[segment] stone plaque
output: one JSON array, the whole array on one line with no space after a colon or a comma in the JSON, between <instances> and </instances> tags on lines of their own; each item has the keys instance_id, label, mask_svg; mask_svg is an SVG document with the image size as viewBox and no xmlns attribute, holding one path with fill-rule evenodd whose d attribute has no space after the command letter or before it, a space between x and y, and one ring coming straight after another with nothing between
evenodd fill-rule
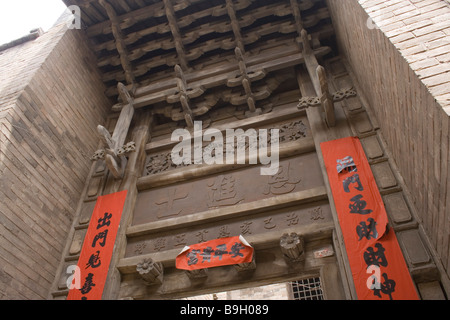
<instances>
[{"instance_id":1,"label":"stone plaque","mask_svg":"<svg viewBox=\"0 0 450 320\"><path fill-rule=\"evenodd\" d=\"M178 248L181 250L184 246L208 241L216 239L241 235L245 237L258 234L263 234L268 232L313 225L328 224L333 221L329 204L325 201L322 202L280 209L269 212L217 221L169 231L129 238L126 251L126 257L165 251Z\"/></svg>"},{"instance_id":2,"label":"stone plaque","mask_svg":"<svg viewBox=\"0 0 450 320\"><path fill-rule=\"evenodd\" d=\"M137 225L206 211L219 208L228 207L276 196L323 186L323 179L316 153L309 153L294 157L280 160L280 165L278 173L272 176L266 176L260 175L260 166L255 165L236 170L194 180L144 191L139 193L132 225Z\"/></svg>"}]
</instances>

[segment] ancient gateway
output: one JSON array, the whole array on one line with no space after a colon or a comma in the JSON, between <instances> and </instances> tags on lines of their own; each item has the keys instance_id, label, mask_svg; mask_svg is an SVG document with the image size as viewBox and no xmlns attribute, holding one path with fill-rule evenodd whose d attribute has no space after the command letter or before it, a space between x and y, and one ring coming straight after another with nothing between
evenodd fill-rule
<instances>
[{"instance_id":1,"label":"ancient gateway","mask_svg":"<svg viewBox=\"0 0 450 320\"><path fill-rule=\"evenodd\" d=\"M15 111L25 114L9 131L35 127L27 120L39 106L41 114L54 115L39 104L40 95L59 99L62 124L66 136L76 128L72 138L57 142L58 130L35 115L40 137L53 132L48 153L42 153L47 167L30 176L43 176L54 170L73 184L56 191L55 206L38 205L46 222L42 226L55 249L39 244L39 236L30 231L40 255L53 250L52 256L37 264L47 280L37 279L35 293L23 296L51 299L120 299L124 300L183 299L199 295L218 298L221 294L280 284L285 287L286 299L445 299L450 291L449 219L449 84L438 67L418 72L433 57L447 70L440 44L429 42L411 62L408 54L416 54L402 41L432 41L421 37L434 28L441 28L432 34L448 41L449 29L434 18L450 12L450 5L444 0L397 1L386 15L377 15L371 1L331 0L63 0L69 9L51 31L34 39L37 44L52 36L54 48L38 74L22 95ZM58 184L49 178L44 186L32 190L52 190ZM390 26L383 19L402 19L402 29ZM21 138L22 146L29 137L19 131L8 139ZM5 197L8 208L13 208L14 193ZM12 295L21 296L12 285L8 286ZM41 85L60 75L52 86ZM70 149L60 159L62 147ZM58 218L46 217L52 211ZM417 23L428 18L429 24ZM36 149L26 146L31 154Z\"/></svg>"},{"instance_id":2,"label":"ancient gateway","mask_svg":"<svg viewBox=\"0 0 450 320\"><path fill-rule=\"evenodd\" d=\"M427 294L437 297L444 295L438 269L424 239L408 193L383 140L383 133L372 114L363 93L376 88L361 88L339 54L332 16L326 1L297 0L261 1L246 0L114 1L99 0L86 3L67 0L67 4L81 7L81 17L96 54L108 96L116 100L106 124L96 128L102 144L92 157L93 165L60 270L61 275L52 293L53 298L91 299L173 299L280 283L293 283L306 279L317 279L320 299L418 299ZM109 241L98 223L114 214L121 215L114 248L109 252L101 246ZM126 197L117 210L102 208L103 198L126 191ZM238 261L244 249L251 249L249 259ZM95 272L100 263L109 263L103 274ZM81 270L78 275L68 271L76 262ZM339 6L338 1L331 0L332 6Z\"/></svg>"}]
</instances>

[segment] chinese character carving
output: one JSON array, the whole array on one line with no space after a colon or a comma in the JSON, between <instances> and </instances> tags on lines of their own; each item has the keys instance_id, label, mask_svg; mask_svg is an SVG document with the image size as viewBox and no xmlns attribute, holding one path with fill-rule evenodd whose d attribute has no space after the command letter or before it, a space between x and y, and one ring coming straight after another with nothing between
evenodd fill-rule
<instances>
[{"instance_id":1,"label":"chinese character carving","mask_svg":"<svg viewBox=\"0 0 450 320\"><path fill-rule=\"evenodd\" d=\"M272 229L276 228L276 224L272 222L273 217L270 217L264 220L264 228L269 230Z\"/></svg>"},{"instance_id":2,"label":"chinese character carving","mask_svg":"<svg viewBox=\"0 0 450 320\"><path fill-rule=\"evenodd\" d=\"M219 238L225 238L230 236L230 233L228 229L228 226L224 225L226 226L221 226L219 230Z\"/></svg>"},{"instance_id":3,"label":"chinese character carving","mask_svg":"<svg viewBox=\"0 0 450 320\"><path fill-rule=\"evenodd\" d=\"M299 223L299 219L298 215L294 212L295 213L288 214L286 217L286 221L288 222L288 226L298 225L297 224Z\"/></svg>"},{"instance_id":4,"label":"chinese character carving","mask_svg":"<svg viewBox=\"0 0 450 320\"><path fill-rule=\"evenodd\" d=\"M198 243L206 242L207 241L206 236L206 235L208 232L208 230L203 230L196 233L196 237L198 238Z\"/></svg>"},{"instance_id":5,"label":"chinese character carving","mask_svg":"<svg viewBox=\"0 0 450 320\"><path fill-rule=\"evenodd\" d=\"M252 234L251 229L250 231L250 227L252 223L253 222L245 222L241 225L240 226L242 235L248 234Z\"/></svg>"},{"instance_id":6,"label":"chinese character carving","mask_svg":"<svg viewBox=\"0 0 450 320\"><path fill-rule=\"evenodd\" d=\"M144 241L143 243L139 243L135 245L135 253L140 254L142 254L144 249L146 248L146 244Z\"/></svg>"},{"instance_id":7,"label":"chinese character carving","mask_svg":"<svg viewBox=\"0 0 450 320\"><path fill-rule=\"evenodd\" d=\"M176 235L174 238L175 238L175 242L174 246L185 246L187 243L185 239L186 234L183 233L183 234Z\"/></svg>"},{"instance_id":8,"label":"chinese character carving","mask_svg":"<svg viewBox=\"0 0 450 320\"><path fill-rule=\"evenodd\" d=\"M263 193L267 195L270 194L276 195L285 194L293 191L298 183L301 182L301 178L297 177L290 172L290 162L286 165L280 165L279 169L277 174L268 177L268 184Z\"/></svg>"},{"instance_id":9,"label":"chinese character carving","mask_svg":"<svg viewBox=\"0 0 450 320\"><path fill-rule=\"evenodd\" d=\"M323 212L321 207L317 207L309 211L311 216L311 220L315 220L324 219Z\"/></svg>"},{"instance_id":10,"label":"chinese character carving","mask_svg":"<svg viewBox=\"0 0 450 320\"><path fill-rule=\"evenodd\" d=\"M162 199L154 202L159 207L158 216L159 219L172 216L178 215L182 212L182 208L174 208L174 203L177 201L186 199L189 195L189 191L181 190L180 192L179 188L176 188L167 190L167 196Z\"/></svg>"},{"instance_id":11,"label":"chinese character carving","mask_svg":"<svg viewBox=\"0 0 450 320\"><path fill-rule=\"evenodd\" d=\"M207 186L210 188L208 195L209 196L208 203L208 207L211 208L219 208L217 207L236 205L244 200L243 196L239 195L236 189L235 182L236 184L235 178L231 175L219 175L212 184Z\"/></svg>"},{"instance_id":12,"label":"chinese character carving","mask_svg":"<svg viewBox=\"0 0 450 320\"><path fill-rule=\"evenodd\" d=\"M156 251L160 251L166 247L166 239L164 238L159 238L154 241L154 248Z\"/></svg>"}]
</instances>

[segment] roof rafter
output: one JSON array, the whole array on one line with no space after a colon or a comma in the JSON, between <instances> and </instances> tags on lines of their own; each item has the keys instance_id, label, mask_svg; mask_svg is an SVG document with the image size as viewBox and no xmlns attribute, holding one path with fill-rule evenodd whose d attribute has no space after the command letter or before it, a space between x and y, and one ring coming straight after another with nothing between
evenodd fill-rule
<instances>
[{"instance_id":1,"label":"roof rafter","mask_svg":"<svg viewBox=\"0 0 450 320\"><path fill-rule=\"evenodd\" d=\"M236 15L236 10L233 3L233 0L226 0L226 4L227 12L231 20L231 24L232 28L234 34L237 47L239 48L242 54L244 54L245 53L244 42L242 37L241 30L238 19Z\"/></svg>"},{"instance_id":2,"label":"roof rafter","mask_svg":"<svg viewBox=\"0 0 450 320\"><path fill-rule=\"evenodd\" d=\"M179 28L177 22L175 14L174 8L170 0L163 0L164 4L165 11L174 40L176 49L181 67L184 71L189 69L187 61L186 55Z\"/></svg>"},{"instance_id":3,"label":"roof rafter","mask_svg":"<svg viewBox=\"0 0 450 320\"><path fill-rule=\"evenodd\" d=\"M116 46L119 53L121 64L123 69L125 73L125 77L129 85L135 85L135 78L132 70L132 66L128 56L127 48L126 47L123 36L119 21L116 13L112 5L105 0L99 0L100 4L103 6L106 11L111 23L112 32L116 41Z\"/></svg>"}]
</instances>

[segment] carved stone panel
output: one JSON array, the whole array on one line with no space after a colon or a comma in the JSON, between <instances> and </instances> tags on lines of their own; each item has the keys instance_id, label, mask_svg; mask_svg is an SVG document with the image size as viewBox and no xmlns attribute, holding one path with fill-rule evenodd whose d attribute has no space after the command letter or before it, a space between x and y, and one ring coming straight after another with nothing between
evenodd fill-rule
<instances>
[{"instance_id":1,"label":"carved stone panel","mask_svg":"<svg viewBox=\"0 0 450 320\"><path fill-rule=\"evenodd\" d=\"M216 176L202 178L195 180L148 190L139 193L132 225L137 225L206 211L260 200L262 199L323 186L323 180L316 153L309 153L298 156L281 160L278 173L273 176L265 176L260 174L260 166L247 167L239 170L231 171Z\"/></svg>"},{"instance_id":2,"label":"carved stone panel","mask_svg":"<svg viewBox=\"0 0 450 320\"><path fill-rule=\"evenodd\" d=\"M282 144L288 142L295 141L310 136L310 134L307 119L303 118L288 122L284 122L272 125L270 129L279 129L279 143ZM171 157L171 150L165 150L152 153L147 156L144 175L152 175L188 166L184 164L173 164ZM269 129L268 141L268 145L270 145L270 131ZM246 141L246 149L248 149L248 141ZM206 142L203 147L208 145ZM235 146L236 149L237 144Z\"/></svg>"},{"instance_id":3,"label":"carved stone panel","mask_svg":"<svg viewBox=\"0 0 450 320\"><path fill-rule=\"evenodd\" d=\"M184 246L209 241L215 239L240 235L245 236L257 235L275 231L284 231L289 229L310 226L318 226L328 224L332 221L331 209L327 201L313 204L307 204L300 206L290 207L248 216L241 216L231 219L224 220L163 232L129 238L125 256L128 257L170 250L179 248L181 250Z\"/></svg>"}]
</instances>

